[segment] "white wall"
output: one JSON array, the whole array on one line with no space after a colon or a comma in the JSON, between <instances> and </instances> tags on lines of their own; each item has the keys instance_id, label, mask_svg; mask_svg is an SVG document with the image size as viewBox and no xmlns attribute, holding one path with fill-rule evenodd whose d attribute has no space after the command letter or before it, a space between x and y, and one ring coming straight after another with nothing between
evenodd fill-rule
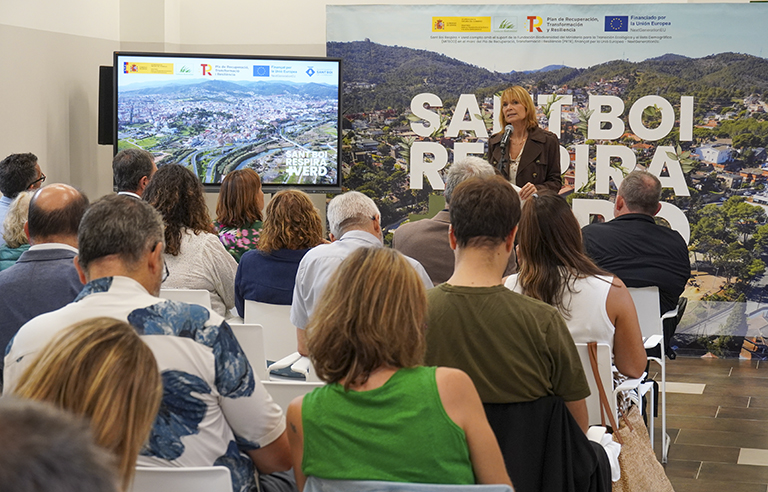
<instances>
[{"instance_id":1,"label":"white wall","mask_svg":"<svg viewBox=\"0 0 768 492\"><path fill-rule=\"evenodd\" d=\"M536 2L501 0L440 0L411 2L379 0L221 0L214 2L206 0L0 0L0 158L15 152L32 152L39 156L41 166L51 182L68 182L83 189L93 199L111 191L111 147L97 145L98 65L112 65L112 51L120 50L174 51L212 53L321 56L325 54L325 5L368 4L406 3L429 4L529 4ZM643 3L591 0L571 0L575 4L604 3Z\"/></svg>"}]
</instances>

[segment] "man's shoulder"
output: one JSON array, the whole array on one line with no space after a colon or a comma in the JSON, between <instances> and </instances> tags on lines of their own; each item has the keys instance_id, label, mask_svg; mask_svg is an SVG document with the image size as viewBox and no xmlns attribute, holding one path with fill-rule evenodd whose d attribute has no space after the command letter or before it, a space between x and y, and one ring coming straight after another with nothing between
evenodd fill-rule
<instances>
[{"instance_id":1,"label":"man's shoulder","mask_svg":"<svg viewBox=\"0 0 768 492\"><path fill-rule=\"evenodd\" d=\"M404 242L419 243L432 242L437 238L441 240L444 236L445 242L448 242L448 232L450 223L445 221L425 218L416 221L403 224L395 230L393 238L393 245L397 250Z\"/></svg>"}]
</instances>

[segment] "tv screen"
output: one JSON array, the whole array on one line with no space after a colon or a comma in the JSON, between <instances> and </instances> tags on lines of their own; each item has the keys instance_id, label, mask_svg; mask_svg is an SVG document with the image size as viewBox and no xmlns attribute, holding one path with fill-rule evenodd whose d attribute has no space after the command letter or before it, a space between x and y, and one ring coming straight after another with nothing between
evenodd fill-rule
<instances>
[{"instance_id":1,"label":"tv screen","mask_svg":"<svg viewBox=\"0 0 768 492\"><path fill-rule=\"evenodd\" d=\"M138 147L153 153L158 166L173 163L184 165L196 173L205 185L219 185L226 174L236 169L251 168L258 172L267 191L294 185L308 191L340 191L340 95L341 59L323 58L270 57L114 52L115 81L115 153L128 147Z\"/></svg>"}]
</instances>

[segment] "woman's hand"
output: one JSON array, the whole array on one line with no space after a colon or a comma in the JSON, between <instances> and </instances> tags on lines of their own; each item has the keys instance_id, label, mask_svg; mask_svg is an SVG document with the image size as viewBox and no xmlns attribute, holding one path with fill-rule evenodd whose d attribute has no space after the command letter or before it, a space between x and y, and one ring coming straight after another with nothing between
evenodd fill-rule
<instances>
[{"instance_id":1,"label":"woman's hand","mask_svg":"<svg viewBox=\"0 0 768 492\"><path fill-rule=\"evenodd\" d=\"M520 190L519 195L521 200L525 200L538 191L536 187L532 182L527 182Z\"/></svg>"}]
</instances>

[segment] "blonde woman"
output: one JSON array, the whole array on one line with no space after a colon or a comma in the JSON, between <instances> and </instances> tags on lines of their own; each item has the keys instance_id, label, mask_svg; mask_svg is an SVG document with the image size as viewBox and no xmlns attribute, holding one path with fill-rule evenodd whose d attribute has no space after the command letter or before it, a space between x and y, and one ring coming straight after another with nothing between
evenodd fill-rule
<instances>
[{"instance_id":1,"label":"blonde woman","mask_svg":"<svg viewBox=\"0 0 768 492\"><path fill-rule=\"evenodd\" d=\"M344 260L329 283L307 327L308 349L319 376L327 385L293 401L287 412L288 431L298 488L303 489L306 475L324 479L396 481L401 482L455 484L489 483L510 484L498 444L485 416L479 396L470 379L464 372L449 368L423 367L426 298L424 286L416 272L400 253L387 248L359 248Z\"/></svg>"},{"instance_id":2,"label":"blonde woman","mask_svg":"<svg viewBox=\"0 0 768 492\"><path fill-rule=\"evenodd\" d=\"M321 218L307 194L298 190L288 189L277 192L272 198L266 208L266 215L261 232L259 249L247 252L241 258L235 280L235 303L239 315L244 318L244 300L251 300L273 304L290 305L298 266L305 254L312 248L323 242Z\"/></svg>"},{"instance_id":3,"label":"blonde woman","mask_svg":"<svg viewBox=\"0 0 768 492\"><path fill-rule=\"evenodd\" d=\"M27 191L19 194L12 202L3 223L3 240L6 242L0 248L0 271L4 270L14 265L23 252L29 249L30 245L24 229L24 226L27 220L30 201L35 191Z\"/></svg>"},{"instance_id":4,"label":"blonde woman","mask_svg":"<svg viewBox=\"0 0 768 492\"><path fill-rule=\"evenodd\" d=\"M502 108L499 115L499 122L503 129L510 127L514 130L510 133L505 130L495 134L489 139L487 160L498 169L503 177L519 188L520 199L524 200L535 193L558 193L562 185L560 166L560 143L556 135L539 127L536 116L536 109L529 93L522 86L514 86L505 90L501 96ZM508 141L501 145L506 136Z\"/></svg>"},{"instance_id":5,"label":"blonde woman","mask_svg":"<svg viewBox=\"0 0 768 492\"><path fill-rule=\"evenodd\" d=\"M126 323L110 318L103 317L85 320L66 329L47 345L18 381L14 394L20 397L47 402L89 420L96 443L114 454L123 490L128 490L135 469L137 457L150 432L162 398L162 385L157 363L149 347L145 345L132 327Z\"/></svg>"}]
</instances>

